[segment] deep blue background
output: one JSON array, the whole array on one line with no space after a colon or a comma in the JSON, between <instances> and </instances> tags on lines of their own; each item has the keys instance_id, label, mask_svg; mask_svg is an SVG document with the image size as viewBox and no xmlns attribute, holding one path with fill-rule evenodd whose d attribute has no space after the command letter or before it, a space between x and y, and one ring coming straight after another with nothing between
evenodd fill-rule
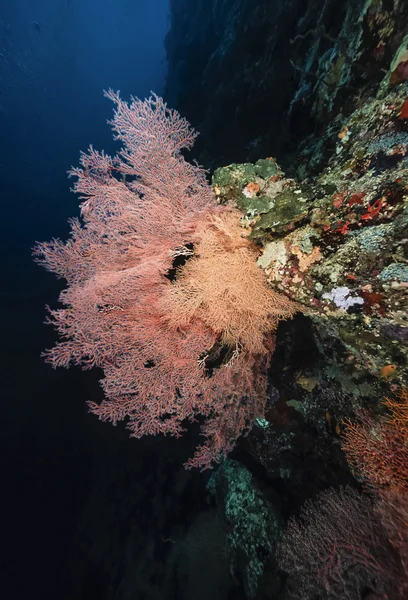
<instances>
[{"instance_id":1,"label":"deep blue background","mask_svg":"<svg viewBox=\"0 0 408 600\"><path fill-rule=\"evenodd\" d=\"M91 144L112 153L116 147L106 120L111 117L113 105L101 94L104 88L120 89L125 99L131 94L144 98L152 90L159 94L163 92L165 73L164 37L168 23L168 0L4 0L0 9L0 106L1 282L1 410L0 439L1 445L2 549L0 595L8 600L31 597L62 598L59 581L70 543L70 532L87 485L90 464L104 443L107 429L86 413L84 402L100 393L94 376L77 371L53 370L40 359L40 351L53 344L54 332L43 325L46 303L55 306L61 283L32 262L31 249L35 241L67 236L67 218L78 214L78 199L70 191L66 171L78 162L79 153Z\"/></svg>"}]
</instances>

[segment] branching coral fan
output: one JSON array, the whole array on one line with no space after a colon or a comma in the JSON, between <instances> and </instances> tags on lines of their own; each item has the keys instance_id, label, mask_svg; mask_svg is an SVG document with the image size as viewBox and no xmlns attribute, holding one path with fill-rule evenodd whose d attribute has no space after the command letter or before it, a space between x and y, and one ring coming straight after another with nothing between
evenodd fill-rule
<instances>
[{"instance_id":1,"label":"branching coral fan","mask_svg":"<svg viewBox=\"0 0 408 600\"><path fill-rule=\"evenodd\" d=\"M361 496L353 488L341 488L323 491L313 500L308 500L302 508L299 519L290 519L285 533L280 544L278 556L280 567L289 573L288 598L306 600L319 598L326 599L360 600L364 596L389 600L406 597L404 578L400 562L392 553L392 549L378 517L373 511L373 502L369 497Z\"/></svg>"},{"instance_id":2,"label":"branching coral fan","mask_svg":"<svg viewBox=\"0 0 408 600\"><path fill-rule=\"evenodd\" d=\"M390 410L390 416L379 421L375 421L373 417L365 412L361 414L357 423L346 420L347 427L343 435L343 448L346 454L348 462L363 476L367 484L375 488L388 487L401 489L408 493L408 394L404 389L400 394L399 400L386 399L384 403Z\"/></svg>"},{"instance_id":3,"label":"branching coral fan","mask_svg":"<svg viewBox=\"0 0 408 600\"><path fill-rule=\"evenodd\" d=\"M405 575L404 583L400 585L408 597L408 492L397 488L388 488L380 490L378 494L379 500L376 505L376 512L380 519L389 541L399 557L401 562L402 570Z\"/></svg>"},{"instance_id":4,"label":"branching coral fan","mask_svg":"<svg viewBox=\"0 0 408 600\"><path fill-rule=\"evenodd\" d=\"M389 542L394 549L396 558L400 561L403 577L399 582L399 590L401 597L406 598L408 593L408 583L407 579L408 569L408 394L406 389L401 389L396 399L387 398L384 402L390 413L377 422L370 414L363 413L357 423L347 422L347 427L345 431L343 447L346 453L347 459L356 471L360 473L369 487L377 492L377 502L375 506L375 511L381 522Z\"/></svg>"},{"instance_id":5,"label":"branching coral fan","mask_svg":"<svg viewBox=\"0 0 408 600\"><path fill-rule=\"evenodd\" d=\"M73 219L71 237L65 244L59 240L38 244L34 251L38 261L69 283L59 298L66 308L51 311L50 322L55 325L63 340L45 354L54 367L80 364L85 368L102 367L105 377L102 381L106 399L100 405L90 402L90 410L101 418L115 423L126 418L132 437L161 433L179 436L183 430L182 422L204 416L203 434L207 439L186 466L208 467L232 448L238 436L263 414L266 394L268 360L273 347L273 332L279 319L292 316L297 307L284 296L273 292L267 285L264 274L256 265L256 252L239 228L239 212L216 205L203 170L186 162L180 151L191 147L197 135L178 113L167 108L162 99L154 96L144 101L133 99L129 105L111 90L104 94L117 105L111 125L123 148L114 159L92 148L81 155L80 166L69 171L76 179L74 191L80 193L82 222Z\"/></svg>"}]
</instances>

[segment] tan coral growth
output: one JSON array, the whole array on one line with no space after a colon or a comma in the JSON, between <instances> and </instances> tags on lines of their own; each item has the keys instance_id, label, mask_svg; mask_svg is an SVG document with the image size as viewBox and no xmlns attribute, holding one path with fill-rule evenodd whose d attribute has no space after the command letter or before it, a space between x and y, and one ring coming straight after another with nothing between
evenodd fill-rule
<instances>
[{"instance_id":1,"label":"tan coral growth","mask_svg":"<svg viewBox=\"0 0 408 600\"><path fill-rule=\"evenodd\" d=\"M250 182L245 188L244 190L244 194L245 192L251 197L259 193L260 189L260 185L254 182Z\"/></svg>"},{"instance_id":2,"label":"tan coral growth","mask_svg":"<svg viewBox=\"0 0 408 600\"><path fill-rule=\"evenodd\" d=\"M320 249L318 246L313 247L312 252L308 253L302 252L300 246L296 245L291 247L291 252L298 258L299 264L299 270L302 272L306 272L312 264L320 261L322 257Z\"/></svg>"},{"instance_id":3,"label":"tan coral growth","mask_svg":"<svg viewBox=\"0 0 408 600\"><path fill-rule=\"evenodd\" d=\"M265 340L266 334L275 330L279 319L291 317L298 309L297 305L282 294L275 292L268 286L265 274L256 264L257 251L250 241L242 237L242 230L239 225L240 215L238 211L229 210L208 217L199 230L195 254L180 270L164 301L169 308L168 319L171 326L182 327L198 319L219 335L223 344L254 354L266 354L268 350Z\"/></svg>"}]
</instances>

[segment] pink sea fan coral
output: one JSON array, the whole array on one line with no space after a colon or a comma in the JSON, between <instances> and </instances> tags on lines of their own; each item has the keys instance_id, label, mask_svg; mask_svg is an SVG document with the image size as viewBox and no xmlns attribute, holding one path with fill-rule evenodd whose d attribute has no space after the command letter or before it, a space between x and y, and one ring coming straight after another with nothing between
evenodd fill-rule
<instances>
[{"instance_id":1,"label":"pink sea fan coral","mask_svg":"<svg viewBox=\"0 0 408 600\"><path fill-rule=\"evenodd\" d=\"M90 409L102 419L117 422L126 418L132 437L161 433L179 436L183 430L183 420L194 420L201 414L206 420L202 431L207 440L187 466L207 467L232 448L237 438L264 410L268 358L273 346L272 334L278 319L291 316L297 308L287 298L269 290L263 272L255 265L256 255L247 239L242 238L237 213L217 206L203 169L186 161L180 152L193 144L196 134L178 113L169 109L160 97L153 96L144 101L133 99L129 105L110 89L105 95L117 105L111 126L124 147L114 159L91 148L81 155L80 167L70 170L70 176L75 177L74 191L80 194L82 220L72 220L71 238L65 243L57 240L36 245L35 256L46 268L67 280L68 286L59 297L65 308L51 311L50 319L63 339L45 355L54 366L81 365L85 368L102 367L105 377L101 382L106 396L101 405L90 402Z\"/></svg>"}]
</instances>

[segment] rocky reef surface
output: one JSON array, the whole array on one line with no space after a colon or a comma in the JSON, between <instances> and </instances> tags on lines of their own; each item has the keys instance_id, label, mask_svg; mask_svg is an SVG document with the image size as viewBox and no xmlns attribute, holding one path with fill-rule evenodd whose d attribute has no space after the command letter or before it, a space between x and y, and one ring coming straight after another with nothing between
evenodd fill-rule
<instances>
[{"instance_id":1,"label":"rocky reef surface","mask_svg":"<svg viewBox=\"0 0 408 600\"><path fill-rule=\"evenodd\" d=\"M268 157L254 163L232 164L215 170L212 181L217 200L242 210L243 235L248 235L259 247L258 265L264 270L271 285L300 304L299 315L281 326L278 331L276 351L272 361L270 407L264 419L260 420L242 445L256 465L262 465L267 479L280 494L282 515L287 516L297 511L304 500L322 489L359 480L358 473L351 474L341 447L344 419L366 409L379 417L384 413L383 398L406 388L408 378L408 85L402 66L406 58L408 38L404 38L377 90L362 106L330 123L312 152L304 145L295 169L296 178L287 177L274 158ZM323 147L333 147L329 160Z\"/></svg>"},{"instance_id":2,"label":"rocky reef surface","mask_svg":"<svg viewBox=\"0 0 408 600\"><path fill-rule=\"evenodd\" d=\"M285 177L274 159L259 160L254 164L235 164L216 170L213 177L214 190L220 202L227 202L241 209L245 214L242 221L244 227L250 230L249 237L261 246L258 263L265 271L271 284L301 304L303 314L310 318L316 333L332 337L345 348L349 372L354 371L353 377L372 377L401 383L407 379L407 349L408 333L407 300L408 281L407 244L408 207L406 202L408 187L408 119L405 115L408 87L405 83L374 99L350 115L335 134L336 150L326 168L317 176L297 181ZM326 345L323 338L318 345L323 351Z\"/></svg>"},{"instance_id":3,"label":"rocky reef surface","mask_svg":"<svg viewBox=\"0 0 408 600\"><path fill-rule=\"evenodd\" d=\"M212 185L219 202L242 210L243 235L250 237L259 248L258 266L264 270L271 285L299 304L299 315L279 326L271 370L268 410L239 445L231 461L225 462L209 481L210 496L227 527L226 552L232 572L248 598L285 598L285 579L277 573L273 556L285 519L298 512L304 501L332 486L365 484L360 472L351 470L342 447L345 420L368 410L375 420L384 418L383 399L406 389L408 378L408 67L407 4L401 1L313 2L214 2L173 3L172 27L166 40L169 58L168 98L202 133L197 156L206 165L213 169ZM251 530L241 537L235 533L245 531L244 506ZM267 545L261 540L268 529Z\"/></svg>"},{"instance_id":4,"label":"rocky reef surface","mask_svg":"<svg viewBox=\"0 0 408 600\"><path fill-rule=\"evenodd\" d=\"M165 96L171 106L177 108L200 132L196 153L201 163L211 168L233 162L253 161L269 155L278 156L281 163L287 170L298 155L300 145L307 145L309 153L302 159L310 165L316 145L324 162L333 149L332 136L321 138L327 127L339 116L350 114L376 90L395 57L406 31L408 8L404 0L313 0L309 2L302 0L226 0L170 0L171 20L166 42L168 69ZM403 75L403 68L393 68L395 82Z\"/></svg>"}]
</instances>

